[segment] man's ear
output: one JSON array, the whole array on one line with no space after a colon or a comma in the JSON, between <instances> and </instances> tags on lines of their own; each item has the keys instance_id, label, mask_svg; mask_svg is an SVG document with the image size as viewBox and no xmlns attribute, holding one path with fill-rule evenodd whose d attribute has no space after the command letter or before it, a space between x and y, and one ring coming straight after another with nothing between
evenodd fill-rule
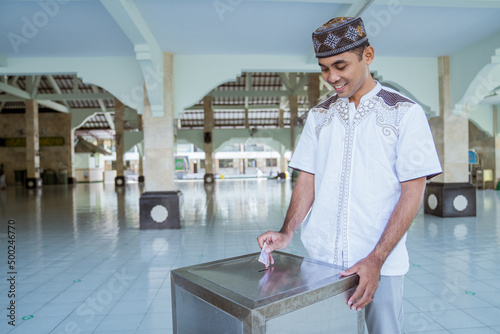
<instances>
[{"instance_id":1,"label":"man's ear","mask_svg":"<svg viewBox=\"0 0 500 334\"><path fill-rule=\"evenodd\" d=\"M367 46L369 47L366 47L363 53L363 59L367 65L369 65L373 62L374 58L374 48L371 46Z\"/></svg>"}]
</instances>

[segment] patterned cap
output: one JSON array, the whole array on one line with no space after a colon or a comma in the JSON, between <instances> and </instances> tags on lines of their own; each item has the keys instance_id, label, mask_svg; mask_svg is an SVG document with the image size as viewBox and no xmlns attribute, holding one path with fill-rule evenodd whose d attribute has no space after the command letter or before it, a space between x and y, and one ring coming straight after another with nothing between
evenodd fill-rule
<instances>
[{"instance_id":1,"label":"patterned cap","mask_svg":"<svg viewBox=\"0 0 500 334\"><path fill-rule=\"evenodd\" d=\"M364 42L369 40L362 20L360 17L338 17L330 20L317 29L312 35L313 43L317 59L333 56L350 50L355 48Z\"/></svg>"}]
</instances>

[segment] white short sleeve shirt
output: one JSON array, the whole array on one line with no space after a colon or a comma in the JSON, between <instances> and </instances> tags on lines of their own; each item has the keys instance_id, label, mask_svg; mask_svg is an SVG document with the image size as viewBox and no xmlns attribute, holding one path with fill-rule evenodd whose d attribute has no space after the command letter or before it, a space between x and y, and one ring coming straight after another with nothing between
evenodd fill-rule
<instances>
[{"instance_id":1,"label":"white short sleeve shirt","mask_svg":"<svg viewBox=\"0 0 500 334\"><path fill-rule=\"evenodd\" d=\"M302 240L311 257L318 260L336 264L347 268L368 255L378 242L399 199L402 182L426 176L430 178L442 172L432 135L425 113L418 104L397 92L378 83L376 87L361 98L358 108L346 98L339 98L336 94L310 110L300 139L290 163L291 168L315 174L315 198L310 214L302 226ZM409 265L405 234L386 260L381 271L382 275L403 275L408 271Z\"/></svg>"}]
</instances>

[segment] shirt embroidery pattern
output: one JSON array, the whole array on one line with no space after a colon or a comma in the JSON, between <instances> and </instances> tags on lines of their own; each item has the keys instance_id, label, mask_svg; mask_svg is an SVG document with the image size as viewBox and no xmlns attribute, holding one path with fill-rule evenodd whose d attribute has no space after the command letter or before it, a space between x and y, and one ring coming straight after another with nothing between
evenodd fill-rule
<instances>
[{"instance_id":1,"label":"shirt embroidery pattern","mask_svg":"<svg viewBox=\"0 0 500 334\"><path fill-rule=\"evenodd\" d=\"M347 128L349 127L349 108L348 103L345 102L341 100L337 102L335 106L335 111L339 119L346 129Z\"/></svg>"},{"instance_id":2,"label":"shirt embroidery pattern","mask_svg":"<svg viewBox=\"0 0 500 334\"><path fill-rule=\"evenodd\" d=\"M347 216L347 210L349 194L349 185L352 155L352 145L354 134L353 127L350 126L349 117L349 106L347 102L341 100L336 103L334 110L346 130L344 138L344 147L342 167L339 194L339 198L337 214L337 219L334 252L334 263L346 267L348 264L348 249L347 245L348 241L347 234L348 225ZM339 263L339 242L341 235L343 240L342 263ZM366 115L364 111L362 115ZM361 120L361 115L359 119Z\"/></svg>"},{"instance_id":3,"label":"shirt embroidery pattern","mask_svg":"<svg viewBox=\"0 0 500 334\"><path fill-rule=\"evenodd\" d=\"M334 263L342 265L342 267L348 267L348 221L347 217L348 209L349 187L351 166L353 147L354 132L352 128L347 125L347 130L345 134L345 140L343 156L342 170L340 184L338 209L337 214L337 227L335 244L334 255ZM340 264L338 260L339 250L339 239L341 234L342 236L343 243L342 262Z\"/></svg>"},{"instance_id":4,"label":"shirt embroidery pattern","mask_svg":"<svg viewBox=\"0 0 500 334\"><path fill-rule=\"evenodd\" d=\"M354 118L353 125L353 127L355 127L361 123L369 114L375 107L376 106L375 102L370 99L371 100L364 101L358 105L358 108Z\"/></svg>"},{"instance_id":5,"label":"shirt embroidery pattern","mask_svg":"<svg viewBox=\"0 0 500 334\"><path fill-rule=\"evenodd\" d=\"M412 101L398 94L383 89L373 98L377 102L376 115L376 124L380 126L384 135L388 136L392 133L398 137L398 129L401 121L406 113L415 103Z\"/></svg>"},{"instance_id":6,"label":"shirt embroidery pattern","mask_svg":"<svg viewBox=\"0 0 500 334\"><path fill-rule=\"evenodd\" d=\"M329 98L312 109L311 111L314 112L315 126L315 133L318 140L322 128L328 126L331 122L334 115L333 108L332 110L331 105L337 101L338 97L337 95L333 95L333 96Z\"/></svg>"}]
</instances>

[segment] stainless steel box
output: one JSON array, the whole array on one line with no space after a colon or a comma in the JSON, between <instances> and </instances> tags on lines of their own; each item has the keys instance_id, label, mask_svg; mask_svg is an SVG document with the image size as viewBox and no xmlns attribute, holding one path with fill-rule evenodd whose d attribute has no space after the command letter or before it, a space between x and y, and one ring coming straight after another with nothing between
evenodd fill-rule
<instances>
[{"instance_id":1,"label":"stainless steel box","mask_svg":"<svg viewBox=\"0 0 500 334\"><path fill-rule=\"evenodd\" d=\"M347 298L354 292L359 280L358 276L342 277L338 274L340 268L332 265L281 252L273 252L275 263L269 270L263 270L265 266L258 261L258 253L177 269L171 272L172 298L172 313L174 333L189 334L287 333L321 333L364 334L364 313L350 310L346 304Z\"/></svg>"}]
</instances>

